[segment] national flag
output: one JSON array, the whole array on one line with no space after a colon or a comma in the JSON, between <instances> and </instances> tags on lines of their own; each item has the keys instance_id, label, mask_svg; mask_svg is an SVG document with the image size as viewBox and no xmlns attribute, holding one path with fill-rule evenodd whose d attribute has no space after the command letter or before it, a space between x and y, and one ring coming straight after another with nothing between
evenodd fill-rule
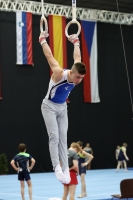
<instances>
[{"instance_id":1,"label":"national flag","mask_svg":"<svg viewBox=\"0 0 133 200\"><path fill-rule=\"evenodd\" d=\"M65 32L66 22L66 18L64 16L50 15L48 17L49 33L50 37L49 42L50 47L54 57L58 62L61 68L66 69L67 67L67 58L66 39Z\"/></svg>"},{"instance_id":2,"label":"national flag","mask_svg":"<svg viewBox=\"0 0 133 200\"><path fill-rule=\"evenodd\" d=\"M16 11L16 39L17 57L17 64L24 65L33 65L33 61L32 46L32 15L31 13L18 11L17 13Z\"/></svg>"},{"instance_id":3,"label":"national flag","mask_svg":"<svg viewBox=\"0 0 133 200\"><path fill-rule=\"evenodd\" d=\"M98 86L98 80L97 61L97 24L96 22L86 21L81 21L81 28L82 26L81 33L81 42L82 56L82 60L85 64L87 69L87 72L84 78L83 85L84 83L84 102L88 102L95 103L100 102Z\"/></svg>"}]
</instances>

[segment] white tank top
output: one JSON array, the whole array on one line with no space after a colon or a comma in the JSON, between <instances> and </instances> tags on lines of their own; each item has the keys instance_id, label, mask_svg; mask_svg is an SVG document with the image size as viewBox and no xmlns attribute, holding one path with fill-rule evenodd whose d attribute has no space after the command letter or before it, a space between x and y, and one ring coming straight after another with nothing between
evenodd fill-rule
<instances>
[{"instance_id":1,"label":"white tank top","mask_svg":"<svg viewBox=\"0 0 133 200\"><path fill-rule=\"evenodd\" d=\"M59 82L55 83L53 82L52 78L50 79L49 86L47 94L45 98L50 100L51 101L55 103L61 104L65 102L70 93L70 92L74 87L75 86L74 83L68 82L67 78L68 76L68 72L66 69L63 74L63 76L61 80Z\"/></svg>"}]
</instances>

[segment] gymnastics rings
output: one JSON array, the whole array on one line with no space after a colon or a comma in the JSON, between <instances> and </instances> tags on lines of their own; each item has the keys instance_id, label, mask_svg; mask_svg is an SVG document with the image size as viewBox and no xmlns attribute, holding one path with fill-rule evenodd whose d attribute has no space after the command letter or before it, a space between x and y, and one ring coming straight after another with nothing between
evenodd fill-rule
<instances>
[{"instance_id":1,"label":"gymnastics rings","mask_svg":"<svg viewBox=\"0 0 133 200\"><path fill-rule=\"evenodd\" d=\"M72 0L72 20L66 25L65 32L66 37L69 38L68 31L69 26L72 24L77 24L78 26L78 31L75 35L75 37L78 37L81 31L81 27L80 23L76 20L76 0Z\"/></svg>"},{"instance_id":2,"label":"gymnastics rings","mask_svg":"<svg viewBox=\"0 0 133 200\"><path fill-rule=\"evenodd\" d=\"M43 32L44 31L43 28L44 23L45 25L45 32L48 33L48 24L46 18L44 16L44 11L43 0L41 0L42 6L42 16L40 20L40 32Z\"/></svg>"},{"instance_id":3,"label":"gymnastics rings","mask_svg":"<svg viewBox=\"0 0 133 200\"><path fill-rule=\"evenodd\" d=\"M78 31L75 35L75 37L78 37L81 31L81 25L80 24L77 20L73 20L71 21L66 25L65 32L67 38L69 38L68 31L69 26L72 24L77 24L78 26Z\"/></svg>"},{"instance_id":4,"label":"gymnastics rings","mask_svg":"<svg viewBox=\"0 0 133 200\"><path fill-rule=\"evenodd\" d=\"M44 31L43 28L43 24L45 24L45 33L46 31L48 34L48 26L46 18L43 16L42 16L40 20L40 32L43 32Z\"/></svg>"}]
</instances>

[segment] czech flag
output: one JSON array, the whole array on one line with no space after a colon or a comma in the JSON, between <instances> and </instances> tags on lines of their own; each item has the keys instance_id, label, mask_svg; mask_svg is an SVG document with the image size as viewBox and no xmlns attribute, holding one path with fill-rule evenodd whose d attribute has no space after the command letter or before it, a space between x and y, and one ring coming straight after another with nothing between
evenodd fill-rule
<instances>
[{"instance_id":1,"label":"czech flag","mask_svg":"<svg viewBox=\"0 0 133 200\"><path fill-rule=\"evenodd\" d=\"M17 64L24 65L33 65L33 61L32 46L32 14L27 12L16 12L16 39L17 57Z\"/></svg>"},{"instance_id":2,"label":"czech flag","mask_svg":"<svg viewBox=\"0 0 133 200\"><path fill-rule=\"evenodd\" d=\"M49 44L54 57L58 62L61 68L66 69L67 67L67 58L66 39L65 32L66 22L66 18L64 16L50 15L48 16L49 32L50 37Z\"/></svg>"},{"instance_id":3,"label":"czech flag","mask_svg":"<svg viewBox=\"0 0 133 200\"><path fill-rule=\"evenodd\" d=\"M95 103L100 102L98 86L98 81L97 62L97 23L95 22L85 21L81 21L81 28L82 26L81 33L81 41L82 55L82 59L83 63L85 63L87 70L87 72L83 80L84 90L84 102L88 102Z\"/></svg>"}]
</instances>

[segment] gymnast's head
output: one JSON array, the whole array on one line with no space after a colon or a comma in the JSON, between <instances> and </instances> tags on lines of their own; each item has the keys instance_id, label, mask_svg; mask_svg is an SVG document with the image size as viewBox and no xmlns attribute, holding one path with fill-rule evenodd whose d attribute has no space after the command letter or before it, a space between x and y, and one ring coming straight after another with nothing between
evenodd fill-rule
<instances>
[{"instance_id":1,"label":"gymnast's head","mask_svg":"<svg viewBox=\"0 0 133 200\"><path fill-rule=\"evenodd\" d=\"M72 82L76 85L80 83L83 79L86 73L86 67L84 63L80 62L75 62L70 71L70 74Z\"/></svg>"}]
</instances>

